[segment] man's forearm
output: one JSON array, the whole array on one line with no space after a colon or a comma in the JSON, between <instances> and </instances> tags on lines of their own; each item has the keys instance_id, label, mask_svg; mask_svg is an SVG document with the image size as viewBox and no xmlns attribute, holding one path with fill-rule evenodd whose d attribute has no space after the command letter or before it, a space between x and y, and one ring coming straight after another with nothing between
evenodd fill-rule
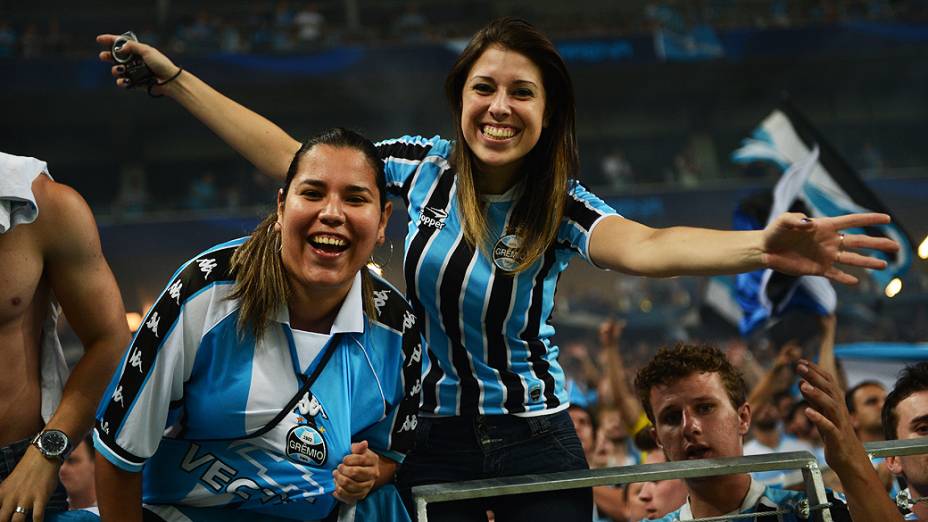
<instances>
[{"instance_id":1,"label":"man's forearm","mask_svg":"<svg viewBox=\"0 0 928 522\"><path fill-rule=\"evenodd\" d=\"M118 363L120 354L129 341L128 335L114 334L108 338L99 340L88 347L84 355L74 368L64 389L60 405L46 427L62 430L70 437L74 446L78 444L81 437L90 430L93 424L93 416L105 389Z\"/></svg>"}]
</instances>

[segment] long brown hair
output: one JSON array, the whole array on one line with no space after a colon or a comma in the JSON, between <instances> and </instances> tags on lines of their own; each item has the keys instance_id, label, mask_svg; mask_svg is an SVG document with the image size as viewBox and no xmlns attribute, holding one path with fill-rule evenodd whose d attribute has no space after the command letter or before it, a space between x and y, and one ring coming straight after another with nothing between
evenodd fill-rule
<instances>
[{"instance_id":1,"label":"long brown hair","mask_svg":"<svg viewBox=\"0 0 928 522\"><path fill-rule=\"evenodd\" d=\"M532 183L523 190L510 219L507 233L519 234L523 256L514 272L526 270L554 242L565 210L570 181L578 176L579 160L575 132L575 106L573 85L565 64L552 43L546 36L524 20L507 17L496 20L477 32L455 63L445 80L445 93L451 107L457 131L457 138L452 157L452 164L457 172L457 195L465 240L483 250L491 248L486 211L477 188L473 154L465 141L461 126L463 89L472 66L488 47L498 45L526 56L540 69L546 94L545 107L547 126L543 128L538 141L526 157L522 167L523 177L530 174Z\"/></svg>"},{"instance_id":2,"label":"long brown hair","mask_svg":"<svg viewBox=\"0 0 928 522\"><path fill-rule=\"evenodd\" d=\"M265 331L272 317L282 306L286 306L290 290L281 256L281 234L277 226L278 216L276 210L267 215L255 229L249 238L236 250L231 260L231 266L235 279L235 286L229 298L240 302L240 311L237 325L240 335L249 332L259 339ZM383 165L372 142L355 132L342 128L334 128L325 131L303 142L291 161L282 191L285 199L294 178L299 169L300 159L314 147L320 145L354 149L364 154L375 174L381 212L386 206L386 180ZM370 317L376 317L376 309L374 305L372 276L366 266L361 271L364 312Z\"/></svg>"}]
</instances>

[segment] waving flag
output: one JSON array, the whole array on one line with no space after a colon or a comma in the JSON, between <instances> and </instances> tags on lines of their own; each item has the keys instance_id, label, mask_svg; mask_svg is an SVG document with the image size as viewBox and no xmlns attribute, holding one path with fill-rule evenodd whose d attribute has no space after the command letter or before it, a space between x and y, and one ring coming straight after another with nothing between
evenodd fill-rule
<instances>
[{"instance_id":1,"label":"waving flag","mask_svg":"<svg viewBox=\"0 0 928 522\"><path fill-rule=\"evenodd\" d=\"M772 193L757 195L741 203L735 214L735 229L761 229L784 211L802 212L813 217L828 217L861 212L878 212L892 214L823 137L789 104L784 102L781 107L771 113L731 157L737 164L770 163L783 173ZM822 314L832 313L836 305L835 292L827 278L811 276L793 277L767 269L739 275L736 281L736 298L743 310L739 329L745 334L766 323L769 318L779 316L789 309L803 308ZM847 229L847 233L890 237L902 246L897 253L876 252L877 256L887 260L888 268L879 271L867 270L880 288L884 288L894 279L905 273L912 261L912 241L894 216L891 224L857 229Z\"/></svg>"}]
</instances>

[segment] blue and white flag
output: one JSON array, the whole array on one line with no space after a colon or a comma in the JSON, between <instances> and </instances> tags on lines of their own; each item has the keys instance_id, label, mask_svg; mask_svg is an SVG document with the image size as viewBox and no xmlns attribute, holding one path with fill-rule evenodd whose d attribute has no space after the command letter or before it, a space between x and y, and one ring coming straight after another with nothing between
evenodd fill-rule
<instances>
[{"instance_id":1,"label":"blue and white flag","mask_svg":"<svg viewBox=\"0 0 928 522\"><path fill-rule=\"evenodd\" d=\"M783 103L780 108L772 112L731 157L736 164L766 163L774 165L782 174L772 194L761 194L742 202L735 214L735 229L760 229L785 211L803 212L812 217L831 217L853 213L874 212L892 214L851 168L810 124L789 103ZM832 314L836 305L836 293L827 278L812 276L794 277L767 269L739 275L736 282L736 297L743 310L740 327L742 333L746 334L790 309L803 308L819 314ZM870 252L888 262L886 270L867 270L882 290L893 279L904 274L911 264L913 255L912 242L894 216L892 223L859 229L847 229L847 233L889 237L902 245L897 253Z\"/></svg>"}]
</instances>

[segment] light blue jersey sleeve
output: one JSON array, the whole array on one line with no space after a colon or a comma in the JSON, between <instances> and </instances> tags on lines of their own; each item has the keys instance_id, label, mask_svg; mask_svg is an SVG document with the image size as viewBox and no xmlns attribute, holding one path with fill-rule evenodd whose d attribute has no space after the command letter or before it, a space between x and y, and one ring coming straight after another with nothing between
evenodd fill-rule
<instances>
[{"instance_id":1,"label":"light blue jersey sleeve","mask_svg":"<svg viewBox=\"0 0 928 522\"><path fill-rule=\"evenodd\" d=\"M134 336L97 409L94 436L94 448L116 466L126 471L138 472L157 449L166 428L178 414L184 397L184 382L189 377L205 324L231 304L215 295L217 287L227 287L230 279L227 273L228 262L235 245L224 244L217 250L211 249L187 263L177 271L157 301L151 308Z\"/></svg>"},{"instance_id":2,"label":"light blue jersey sleeve","mask_svg":"<svg viewBox=\"0 0 928 522\"><path fill-rule=\"evenodd\" d=\"M590 192L578 182L572 181L568 196L568 201L558 235L558 243L568 246L583 258L592 263L589 252L589 242L594 228L603 218L613 215L619 215L614 209L594 194Z\"/></svg>"},{"instance_id":3,"label":"light blue jersey sleeve","mask_svg":"<svg viewBox=\"0 0 928 522\"><path fill-rule=\"evenodd\" d=\"M453 144L437 135L431 138L407 135L399 138L381 141L376 144L379 155L384 162L388 192L396 196L406 199L411 180L416 172L418 172L423 162L448 162Z\"/></svg>"}]
</instances>

